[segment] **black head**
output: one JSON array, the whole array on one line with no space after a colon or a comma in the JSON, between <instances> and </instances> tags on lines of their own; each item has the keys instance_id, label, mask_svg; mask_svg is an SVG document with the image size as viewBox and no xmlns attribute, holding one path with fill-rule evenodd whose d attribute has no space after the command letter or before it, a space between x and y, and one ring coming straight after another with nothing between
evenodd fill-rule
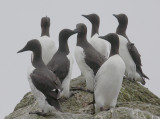
<instances>
[{"instance_id":1,"label":"black head","mask_svg":"<svg viewBox=\"0 0 160 119\"><path fill-rule=\"evenodd\" d=\"M87 33L87 28L85 24L81 23L80 23L76 25L76 29L73 31L78 32L78 35L82 35L82 34L86 35Z\"/></svg>"},{"instance_id":2,"label":"black head","mask_svg":"<svg viewBox=\"0 0 160 119\"><path fill-rule=\"evenodd\" d=\"M46 16L47 17L42 17L41 22L41 27L44 28L49 28L50 26L50 18Z\"/></svg>"},{"instance_id":3,"label":"black head","mask_svg":"<svg viewBox=\"0 0 160 119\"><path fill-rule=\"evenodd\" d=\"M113 33L110 33L108 34L104 36L102 36L98 37L103 39L106 40L112 44L110 45L119 44L119 38L117 34Z\"/></svg>"},{"instance_id":4,"label":"black head","mask_svg":"<svg viewBox=\"0 0 160 119\"><path fill-rule=\"evenodd\" d=\"M120 25L121 24L127 24L128 22L128 17L124 14L119 14L117 15L113 14L113 17L114 15L117 19Z\"/></svg>"},{"instance_id":5,"label":"black head","mask_svg":"<svg viewBox=\"0 0 160 119\"><path fill-rule=\"evenodd\" d=\"M93 24L98 24L99 26L100 20L100 19L98 15L96 14L91 14L87 15L81 15L86 18Z\"/></svg>"},{"instance_id":6,"label":"black head","mask_svg":"<svg viewBox=\"0 0 160 119\"><path fill-rule=\"evenodd\" d=\"M35 51L41 52L41 45L39 41L35 39L28 41L24 48L17 52L18 53L26 51L30 51L37 52Z\"/></svg>"},{"instance_id":7,"label":"black head","mask_svg":"<svg viewBox=\"0 0 160 119\"><path fill-rule=\"evenodd\" d=\"M67 39L72 35L78 32L76 30L64 29L60 31L59 36L60 39Z\"/></svg>"},{"instance_id":8,"label":"black head","mask_svg":"<svg viewBox=\"0 0 160 119\"><path fill-rule=\"evenodd\" d=\"M106 40L109 42L110 42L111 46L110 56L109 57L113 56L114 55L119 54L119 38L117 34L113 33L110 33L108 34L104 36L102 36L98 37Z\"/></svg>"}]
</instances>

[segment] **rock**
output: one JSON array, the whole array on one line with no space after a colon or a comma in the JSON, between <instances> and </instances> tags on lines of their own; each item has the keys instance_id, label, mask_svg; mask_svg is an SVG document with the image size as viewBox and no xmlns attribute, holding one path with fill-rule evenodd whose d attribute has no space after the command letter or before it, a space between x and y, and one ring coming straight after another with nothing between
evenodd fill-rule
<instances>
[{"instance_id":1,"label":"rock","mask_svg":"<svg viewBox=\"0 0 160 119\"><path fill-rule=\"evenodd\" d=\"M75 95L68 99L62 99L60 100L62 109L64 113L60 113L56 112L46 117L43 117L35 115L29 115L29 112L39 110L37 104L37 103L34 97L30 92L26 94L20 102L15 108L13 112L4 118L7 119L93 119L91 118L100 119L160 119L160 99L146 88L144 87L140 84L139 83L126 80L124 80L123 83L118 99L117 107L108 111L106 111L100 112L94 115L91 115L91 114L93 110L93 105L88 105L88 103L92 101L93 97L92 94L81 91L76 91ZM82 75L71 82L71 86L80 86L85 87L85 81Z\"/></svg>"}]
</instances>

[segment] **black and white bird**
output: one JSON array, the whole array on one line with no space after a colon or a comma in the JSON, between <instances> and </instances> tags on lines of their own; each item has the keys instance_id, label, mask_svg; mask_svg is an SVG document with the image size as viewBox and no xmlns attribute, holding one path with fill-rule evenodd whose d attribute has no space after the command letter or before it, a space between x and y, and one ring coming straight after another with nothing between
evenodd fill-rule
<instances>
[{"instance_id":1,"label":"black and white bird","mask_svg":"<svg viewBox=\"0 0 160 119\"><path fill-rule=\"evenodd\" d=\"M100 38L99 37L99 33L100 19L98 15L96 14L91 14L87 15L81 15L88 19L91 23L92 24L91 39L88 40L89 43L99 52L107 58L108 56L107 48L106 41Z\"/></svg>"},{"instance_id":2,"label":"black and white bird","mask_svg":"<svg viewBox=\"0 0 160 119\"><path fill-rule=\"evenodd\" d=\"M95 110L96 112L110 109L115 107L117 102L117 100L120 90L122 86L123 77L125 72L125 64L121 57L119 55L119 40L118 35L114 33L111 33L105 36L101 36L100 38L107 40L111 45L111 49L110 54L108 59L100 68L97 73L95 77L95 86L94 90L95 104Z\"/></svg>"},{"instance_id":3,"label":"black and white bird","mask_svg":"<svg viewBox=\"0 0 160 119\"><path fill-rule=\"evenodd\" d=\"M50 70L56 74L56 75L60 80L62 84L63 91L63 95L62 96L67 98L71 96L70 89L70 83L72 71L73 64L73 60L71 54L69 50L68 44L68 40L70 36L76 33L78 33L69 29L63 29L59 34L59 47L57 51L48 64L49 65L47 65Z\"/></svg>"},{"instance_id":4,"label":"black and white bird","mask_svg":"<svg viewBox=\"0 0 160 119\"><path fill-rule=\"evenodd\" d=\"M31 89L32 92L38 103L39 107L42 111L40 112L38 111L34 112L30 112L30 114L37 114L41 116L45 116L46 114L55 110L55 109L58 111L62 111L58 100L62 92L61 83L58 77L51 71L50 71L44 63L42 59L42 51L40 42L38 40L34 39L29 41L28 42L24 48L19 51L18 52L18 53L26 51L32 51L33 53L33 55L32 64L34 68L31 73L30 75L29 82Z\"/></svg>"},{"instance_id":5,"label":"black and white bird","mask_svg":"<svg viewBox=\"0 0 160 119\"><path fill-rule=\"evenodd\" d=\"M144 80L145 78L149 79L143 72L141 67L142 65L141 60L141 56L138 51L134 44L135 43L132 43L129 39L126 34L126 31L128 23L128 18L125 14L121 14L117 15L114 14L114 15L117 19L119 23L118 27L117 28L116 33L118 34L120 42L120 46L119 51L120 55L124 61L126 66L126 69L125 74L128 79L135 80L141 82L141 84L145 85L145 80Z\"/></svg>"},{"instance_id":6,"label":"black and white bird","mask_svg":"<svg viewBox=\"0 0 160 119\"><path fill-rule=\"evenodd\" d=\"M50 18L48 17L43 17L41 20L41 31L42 29L41 33L41 37L37 38L37 41L38 39L40 43L42 48L42 58L46 66L51 59L57 50L54 40L53 41L50 37L49 28L50 30Z\"/></svg>"},{"instance_id":7,"label":"black and white bird","mask_svg":"<svg viewBox=\"0 0 160 119\"><path fill-rule=\"evenodd\" d=\"M94 82L95 76L97 72L101 66L106 60L105 56L101 55L87 40L86 36L87 34L87 28L85 24L81 23L80 23L76 25L76 29L78 33L77 38L77 42L75 50L75 58L78 65L80 69L86 80L86 89L90 91L93 91L94 86Z\"/></svg>"},{"instance_id":8,"label":"black and white bird","mask_svg":"<svg viewBox=\"0 0 160 119\"><path fill-rule=\"evenodd\" d=\"M57 49L54 42L50 37L49 33L50 23L50 18L48 17L42 17L41 22L41 37L40 37L36 39L40 42L42 49L42 59L45 65L49 64L48 63L51 59L55 53ZM31 79L30 75L34 69L33 65L31 64L30 64L27 71L27 76L28 80L32 80ZM32 53L31 60L32 61L33 59L33 55Z\"/></svg>"}]
</instances>

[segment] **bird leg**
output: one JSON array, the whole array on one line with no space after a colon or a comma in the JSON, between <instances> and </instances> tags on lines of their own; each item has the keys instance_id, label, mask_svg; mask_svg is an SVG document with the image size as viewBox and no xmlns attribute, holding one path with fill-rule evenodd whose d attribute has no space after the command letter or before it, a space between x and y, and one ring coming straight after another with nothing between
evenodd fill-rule
<instances>
[{"instance_id":1,"label":"bird leg","mask_svg":"<svg viewBox=\"0 0 160 119\"><path fill-rule=\"evenodd\" d=\"M46 117L47 115L47 114L43 112L36 111L34 112L29 112L29 114L38 114L36 115L41 116Z\"/></svg>"}]
</instances>

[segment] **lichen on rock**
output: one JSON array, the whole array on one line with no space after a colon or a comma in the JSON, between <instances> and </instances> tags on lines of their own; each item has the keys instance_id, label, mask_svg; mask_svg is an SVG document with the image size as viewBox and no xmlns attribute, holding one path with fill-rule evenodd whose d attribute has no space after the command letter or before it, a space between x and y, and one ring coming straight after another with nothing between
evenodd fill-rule
<instances>
[{"instance_id":1,"label":"lichen on rock","mask_svg":"<svg viewBox=\"0 0 160 119\"><path fill-rule=\"evenodd\" d=\"M97 113L94 115L90 115L93 110L93 105L88 105L88 103L92 101L93 97L93 95L89 93L81 91L76 91L75 95L68 99L62 99L60 100L62 109L64 113L60 113L54 112L56 113L49 115L51 116L43 117L35 115L29 115L29 112L32 111L39 110L37 104L37 103L34 97L30 92L26 94L20 102L15 108L13 112L9 115L4 118L7 119L93 119L91 118L100 119L160 119L160 99L146 88L144 87L140 84L139 83L126 80L125 81L124 79L122 88L118 98L117 107L108 111L105 111ZM71 81L71 86L78 86L85 87L85 81L83 77L84 76L81 76L76 78L76 79Z\"/></svg>"}]
</instances>

